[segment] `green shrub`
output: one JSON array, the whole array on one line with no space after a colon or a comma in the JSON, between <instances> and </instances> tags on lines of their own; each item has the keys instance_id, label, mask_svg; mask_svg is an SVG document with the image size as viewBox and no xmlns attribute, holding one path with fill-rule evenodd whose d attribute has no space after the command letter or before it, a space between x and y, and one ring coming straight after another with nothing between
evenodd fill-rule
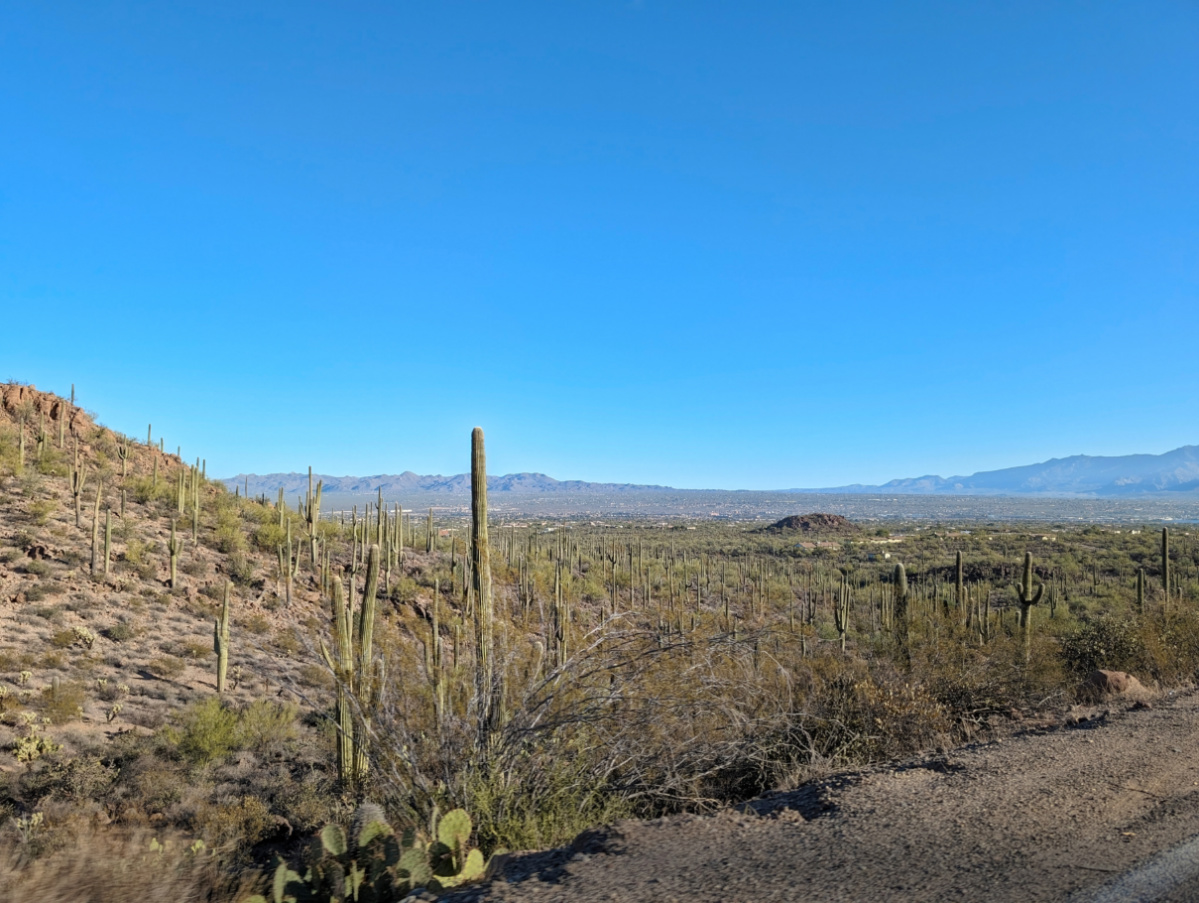
<instances>
[{"instance_id":1,"label":"green shrub","mask_svg":"<svg viewBox=\"0 0 1199 903\"><path fill-rule=\"evenodd\" d=\"M1145 662L1145 650L1137 622L1131 618L1120 618L1113 616L1104 616L1084 624L1077 630L1061 637L1061 656L1066 669L1077 676L1084 676L1097 669L1139 671Z\"/></svg>"},{"instance_id":2,"label":"green shrub","mask_svg":"<svg viewBox=\"0 0 1199 903\"><path fill-rule=\"evenodd\" d=\"M195 764L203 765L224 757L238 747L238 715L225 706L218 697L209 697L186 708L178 716L177 747L180 754Z\"/></svg>"},{"instance_id":3,"label":"green shrub","mask_svg":"<svg viewBox=\"0 0 1199 903\"><path fill-rule=\"evenodd\" d=\"M104 630L103 635L112 642L124 642L132 638L136 635L135 629L127 621L119 621Z\"/></svg>"},{"instance_id":4,"label":"green shrub","mask_svg":"<svg viewBox=\"0 0 1199 903\"><path fill-rule=\"evenodd\" d=\"M270 700L257 700L239 714L237 731L238 745L257 750L269 748L278 743L294 739L298 735L297 706L291 703L277 703Z\"/></svg>"},{"instance_id":5,"label":"green shrub","mask_svg":"<svg viewBox=\"0 0 1199 903\"><path fill-rule=\"evenodd\" d=\"M57 687L53 686L45 688L41 691L40 699L37 707L44 716L49 718L52 724L62 724L82 716L82 707L86 701L86 691L81 684L74 682L60 682Z\"/></svg>"}]
</instances>

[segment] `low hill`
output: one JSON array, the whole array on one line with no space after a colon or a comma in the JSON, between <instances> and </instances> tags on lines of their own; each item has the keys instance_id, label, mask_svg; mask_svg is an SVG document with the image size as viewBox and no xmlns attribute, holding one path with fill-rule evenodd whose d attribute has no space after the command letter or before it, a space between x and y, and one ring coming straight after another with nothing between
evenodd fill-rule
<instances>
[{"instance_id":1,"label":"low hill","mask_svg":"<svg viewBox=\"0 0 1199 903\"><path fill-rule=\"evenodd\" d=\"M764 528L762 532L773 533L784 533L793 532L847 535L858 531L858 527L846 518L838 515L823 513L812 513L786 517Z\"/></svg>"}]
</instances>

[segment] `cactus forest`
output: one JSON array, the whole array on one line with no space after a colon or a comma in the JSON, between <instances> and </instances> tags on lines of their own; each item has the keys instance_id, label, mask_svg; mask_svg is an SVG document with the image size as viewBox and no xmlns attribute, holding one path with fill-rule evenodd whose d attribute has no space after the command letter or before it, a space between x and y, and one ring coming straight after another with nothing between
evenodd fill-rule
<instances>
[{"instance_id":1,"label":"cactus forest","mask_svg":"<svg viewBox=\"0 0 1199 903\"><path fill-rule=\"evenodd\" d=\"M507 854L567 844L582 831L622 818L711 811L823 774L1057 721L1080 700L1082 681L1097 668L1126 670L1158 689L1185 685L1199 669L1199 550L1188 525L909 521L880 524L814 517L812 529L732 520L532 518L488 510L484 429L462 436L462 463L471 465L470 511L408 510L402 498L377 497L349 510L330 509L318 479L298 501L228 489L208 476L204 455L169 446L150 424L138 438L109 430L74 400L11 382L0 389L0 799L0 900L36 899L29 887L87 869L120 900L130 862L142 879L190 900L397 900L417 889L433 896L479 880Z\"/></svg>"}]
</instances>

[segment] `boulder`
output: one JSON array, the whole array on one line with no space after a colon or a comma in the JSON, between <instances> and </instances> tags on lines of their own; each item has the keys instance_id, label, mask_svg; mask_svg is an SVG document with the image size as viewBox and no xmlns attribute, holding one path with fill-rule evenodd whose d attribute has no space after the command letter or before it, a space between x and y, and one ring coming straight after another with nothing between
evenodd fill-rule
<instances>
[{"instance_id":1,"label":"boulder","mask_svg":"<svg viewBox=\"0 0 1199 903\"><path fill-rule=\"evenodd\" d=\"M1087 697L1096 701L1116 696L1143 696L1147 694L1147 690L1136 677L1121 671L1099 669L1092 672L1083 683L1082 694Z\"/></svg>"}]
</instances>

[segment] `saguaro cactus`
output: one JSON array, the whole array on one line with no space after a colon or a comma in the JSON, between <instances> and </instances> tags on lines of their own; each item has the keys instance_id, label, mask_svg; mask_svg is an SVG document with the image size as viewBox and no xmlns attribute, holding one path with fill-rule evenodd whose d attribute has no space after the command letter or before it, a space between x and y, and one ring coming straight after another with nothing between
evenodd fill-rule
<instances>
[{"instance_id":1,"label":"saguaro cactus","mask_svg":"<svg viewBox=\"0 0 1199 903\"><path fill-rule=\"evenodd\" d=\"M103 490L103 484L101 480L97 485L95 500L93 510L92 536L91 553L91 572L94 576L97 571L97 561L99 553L99 525L101 501Z\"/></svg>"},{"instance_id":2,"label":"saguaro cactus","mask_svg":"<svg viewBox=\"0 0 1199 903\"><path fill-rule=\"evenodd\" d=\"M433 508L429 507L426 522L426 553L432 553L434 544L433 532L434 528L433 519Z\"/></svg>"},{"instance_id":3,"label":"saguaro cactus","mask_svg":"<svg viewBox=\"0 0 1199 903\"><path fill-rule=\"evenodd\" d=\"M1171 573L1169 553L1169 532L1168 528L1163 528L1161 539L1162 571L1162 583L1164 594L1164 598L1167 604L1170 596L1171 580Z\"/></svg>"},{"instance_id":4,"label":"saguaro cactus","mask_svg":"<svg viewBox=\"0 0 1199 903\"><path fill-rule=\"evenodd\" d=\"M373 661L373 631L376 609L376 595L380 561L380 551L378 545L372 545L368 557L365 592L357 623L346 601L341 578L335 576L332 580L333 637L337 654L336 660L322 641L322 655L335 676L338 685L337 706L338 728L338 769L340 781L347 786L356 786L365 775L368 767L368 737L371 711L377 703L383 677ZM360 715L360 723L355 725L354 710L355 701Z\"/></svg>"},{"instance_id":5,"label":"saguaro cactus","mask_svg":"<svg viewBox=\"0 0 1199 903\"><path fill-rule=\"evenodd\" d=\"M104 563L103 572L105 577L109 576L111 556L111 508L106 506L105 513L104 546Z\"/></svg>"},{"instance_id":6,"label":"saguaro cactus","mask_svg":"<svg viewBox=\"0 0 1199 903\"><path fill-rule=\"evenodd\" d=\"M836 627L840 635L840 641L842 653L846 650L846 642L849 623L850 599L850 589L849 578L847 574L842 574L840 594L834 611Z\"/></svg>"},{"instance_id":7,"label":"saguaro cactus","mask_svg":"<svg viewBox=\"0 0 1199 903\"><path fill-rule=\"evenodd\" d=\"M305 508L305 518L308 526L311 568L315 572L317 568L317 527L320 517L320 510L323 481L317 481L315 496L312 487L312 470L311 465L308 469L308 493Z\"/></svg>"},{"instance_id":8,"label":"saguaro cactus","mask_svg":"<svg viewBox=\"0 0 1199 903\"><path fill-rule=\"evenodd\" d=\"M1033 593L1033 562L1031 552L1026 552L1024 563L1023 578L1021 585L1017 589L1017 596L1020 606L1020 624L1023 633L1025 662L1029 662L1031 655L1031 608L1040 601L1044 590L1044 584L1039 584Z\"/></svg>"},{"instance_id":9,"label":"saguaro cactus","mask_svg":"<svg viewBox=\"0 0 1199 903\"><path fill-rule=\"evenodd\" d=\"M1136 587L1136 604L1138 616L1144 613L1145 579L1145 569L1142 567L1138 569Z\"/></svg>"},{"instance_id":10,"label":"saguaro cactus","mask_svg":"<svg viewBox=\"0 0 1199 903\"><path fill-rule=\"evenodd\" d=\"M178 587L178 579L177 575L178 557L182 547L182 543L176 536L177 521L172 520L170 536L168 544L169 560L169 582L170 588L174 589Z\"/></svg>"},{"instance_id":11,"label":"saguaro cactus","mask_svg":"<svg viewBox=\"0 0 1199 903\"><path fill-rule=\"evenodd\" d=\"M910 662L908 611L908 584L906 570L902 562L895 565L893 581L893 607L892 614L894 622L894 630L901 657L906 661Z\"/></svg>"},{"instance_id":12,"label":"saguaro cactus","mask_svg":"<svg viewBox=\"0 0 1199 903\"><path fill-rule=\"evenodd\" d=\"M482 428L477 427L472 431L471 454L471 545L472 587L475 605L476 651L476 701L478 717L478 743L481 748L487 746L495 726L496 700L496 685L494 671L493 605L487 520L487 496L484 436Z\"/></svg>"},{"instance_id":13,"label":"saguaro cactus","mask_svg":"<svg viewBox=\"0 0 1199 903\"><path fill-rule=\"evenodd\" d=\"M218 695L224 693L226 685L226 679L230 641L229 623L230 607L230 582L226 581L220 618L214 621L214 651L217 656L217 666L216 683Z\"/></svg>"},{"instance_id":14,"label":"saguaro cactus","mask_svg":"<svg viewBox=\"0 0 1199 903\"><path fill-rule=\"evenodd\" d=\"M964 608L964 566L962 553L959 549L956 554L955 565L955 605L960 613Z\"/></svg>"},{"instance_id":15,"label":"saguaro cactus","mask_svg":"<svg viewBox=\"0 0 1199 903\"><path fill-rule=\"evenodd\" d=\"M80 463L78 443L76 439L73 463L70 473L70 489L74 503L76 528L81 528L81 497L86 481L86 475L87 467L86 463Z\"/></svg>"},{"instance_id":16,"label":"saguaro cactus","mask_svg":"<svg viewBox=\"0 0 1199 903\"><path fill-rule=\"evenodd\" d=\"M127 437L123 437L118 441L117 448L117 453L122 465L122 481L127 477L127 468L129 453L129 441Z\"/></svg>"}]
</instances>

